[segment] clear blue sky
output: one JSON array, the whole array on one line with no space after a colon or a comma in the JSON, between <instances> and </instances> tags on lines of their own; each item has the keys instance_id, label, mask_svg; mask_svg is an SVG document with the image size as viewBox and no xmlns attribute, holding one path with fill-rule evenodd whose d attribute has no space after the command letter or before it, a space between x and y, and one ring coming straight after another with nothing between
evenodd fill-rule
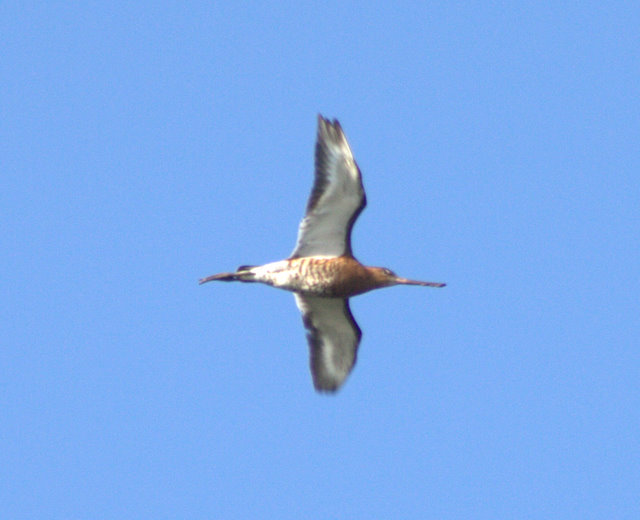
<instances>
[{"instance_id":1,"label":"clear blue sky","mask_svg":"<svg viewBox=\"0 0 640 520\"><path fill-rule=\"evenodd\" d=\"M242 519L247 518L640 519L640 9L636 2L506 2L477 4L398 2L375 6L368 2L73 2L3 2L0 8L0 171L0 302L0 517L4 519ZM364 264L388 266L404 276L448 282L442 291L400 286L354 298L351 307L364 333L356 368L340 394L325 397L312 391L304 329L290 293L242 284L196 284L199 277L289 255L311 186L316 114L340 119L362 170L369 204L354 228L354 251Z\"/></svg>"}]
</instances>

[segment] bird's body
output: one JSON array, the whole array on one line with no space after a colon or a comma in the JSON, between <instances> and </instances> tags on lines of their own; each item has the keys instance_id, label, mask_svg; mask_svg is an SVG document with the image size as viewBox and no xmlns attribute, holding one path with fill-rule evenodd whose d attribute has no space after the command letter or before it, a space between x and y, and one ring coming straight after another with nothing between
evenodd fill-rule
<instances>
[{"instance_id":1,"label":"bird's body","mask_svg":"<svg viewBox=\"0 0 640 520\"><path fill-rule=\"evenodd\" d=\"M311 369L315 387L320 391L335 391L344 381L355 363L361 332L349 309L348 298L375 289L399 284L441 287L446 284L416 281L399 277L386 268L364 266L353 257L350 240L351 230L356 219L367 203L359 170L338 120L331 122L319 116L315 160L315 180L305 216L300 225L296 247L288 259L257 266L242 266L232 273L222 273L203 278L200 282L223 281L259 282L295 293L297 306L302 313L311 351Z\"/></svg>"},{"instance_id":2,"label":"bird's body","mask_svg":"<svg viewBox=\"0 0 640 520\"><path fill-rule=\"evenodd\" d=\"M352 257L346 256L333 257L313 256L282 260L258 266L243 266L233 273L221 273L201 280L201 283L214 280L225 281L259 282L278 288L304 295L332 298L346 298L362 294L371 290L399 283L394 280L390 284L388 269L373 267L366 267ZM427 282L416 282L411 285L424 285L440 287L442 284Z\"/></svg>"}]
</instances>

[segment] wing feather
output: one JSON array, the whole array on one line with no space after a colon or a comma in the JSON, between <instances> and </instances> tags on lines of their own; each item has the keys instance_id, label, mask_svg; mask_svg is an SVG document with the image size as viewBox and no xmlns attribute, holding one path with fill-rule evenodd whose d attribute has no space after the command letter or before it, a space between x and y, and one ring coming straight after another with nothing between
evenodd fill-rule
<instances>
[{"instance_id":1,"label":"wing feather","mask_svg":"<svg viewBox=\"0 0 640 520\"><path fill-rule=\"evenodd\" d=\"M295 294L296 303L302 314L303 322L308 333L307 337L310 350L310 365L314 385L317 391L326 392L334 392L341 386L351 371L356 361L358 347L362 334L350 311L348 299L332 298L326 298Z\"/></svg>"},{"instance_id":2,"label":"wing feather","mask_svg":"<svg viewBox=\"0 0 640 520\"><path fill-rule=\"evenodd\" d=\"M311 256L333 256L352 255L350 240L351 230L355 221L367 203L360 172L342 128L337 120L330 121L318 115L318 130L315 153L315 173L314 184L309 198L305 215L299 227L297 243L291 258Z\"/></svg>"}]
</instances>

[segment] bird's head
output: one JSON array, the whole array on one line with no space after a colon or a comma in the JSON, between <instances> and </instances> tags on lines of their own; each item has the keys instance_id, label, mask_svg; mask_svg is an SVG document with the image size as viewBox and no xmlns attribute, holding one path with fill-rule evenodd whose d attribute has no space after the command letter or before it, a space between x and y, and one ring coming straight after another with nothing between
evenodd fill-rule
<instances>
[{"instance_id":1,"label":"bird's head","mask_svg":"<svg viewBox=\"0 0 640 520\"><path fill-rule=\"evenodd\" d=\"M369 267L369 271L372 275L376 283L377 288L387 287L397 285L413 285L429 287L443 287L447 284L434 282L421 281L400 277L388 268L378 267Z\"/></svg>"}]
</instances>

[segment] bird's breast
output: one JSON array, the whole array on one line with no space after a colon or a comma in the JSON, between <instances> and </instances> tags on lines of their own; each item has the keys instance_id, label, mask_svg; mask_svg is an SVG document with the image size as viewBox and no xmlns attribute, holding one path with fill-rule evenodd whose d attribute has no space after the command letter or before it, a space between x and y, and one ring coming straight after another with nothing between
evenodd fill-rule
<instances>
[{"instance_id":1,"label":"bird's breast","mask_svg":"<svg viewBox=\"0 0 640 520\"><path fill-rule=\"evenodd\" d=\"M263 282L278 288L304 294L327 297L347 297L357 295L372 289L370 277L365 267L356 260L350 257L300 257L265 265L264 270L259 277Z\"/></svg>"}]
</instances>

